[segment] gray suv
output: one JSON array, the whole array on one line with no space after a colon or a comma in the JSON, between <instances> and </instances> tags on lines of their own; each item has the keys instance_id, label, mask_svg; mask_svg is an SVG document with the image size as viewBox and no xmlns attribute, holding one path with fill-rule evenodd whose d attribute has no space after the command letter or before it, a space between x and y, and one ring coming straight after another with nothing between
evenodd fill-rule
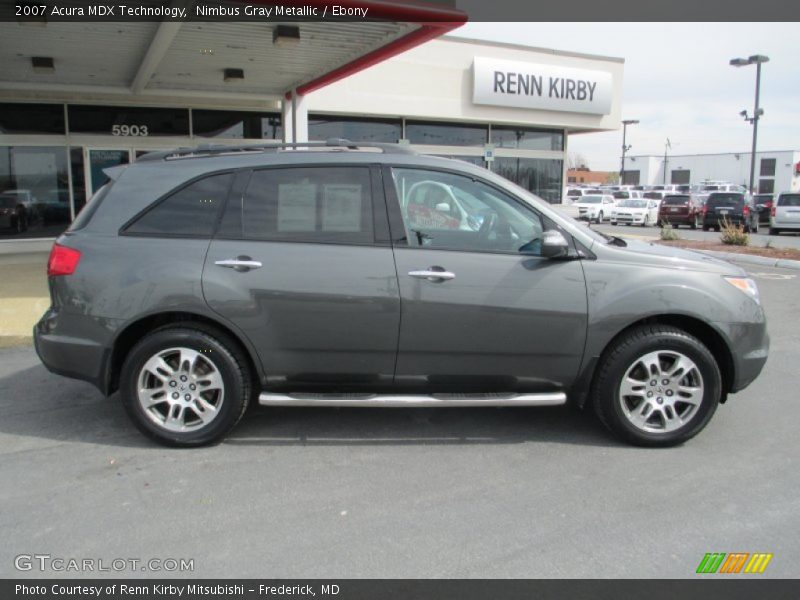
<instances>
[{"instance_id":1,"label":"gray suv","mask_svg":"<svg viewBox=\"0 0 800 600\"><path fill-rule=\"evenodd\" d=\"M163 444L192 447L219 441L235 426L252 400L268 406L510 406L591 405L606 425L625 441L644 446L670 446L690 439L708 423L720 402L754 381L767 359L768 343L764 313L755 284L736 266L696 253L606 236L570 219L525 190L484 169L458 161L422 156L396 144L358 147L343 139L316 144L229 147L211 146L145 155L133 164L108 170L111 182L101 189L54 246L47 266L52 304L34 330L37 353L51 372L90 381L106 395L117 391L137 428Z\"/></svg>"}]
</instances>

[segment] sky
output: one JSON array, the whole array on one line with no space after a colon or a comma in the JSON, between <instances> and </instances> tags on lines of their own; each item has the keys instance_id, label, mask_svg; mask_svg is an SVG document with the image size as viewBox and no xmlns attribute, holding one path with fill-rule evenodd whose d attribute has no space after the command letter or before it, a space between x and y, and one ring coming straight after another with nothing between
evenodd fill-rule
<instances>
[{"instance_id":1,"label":"sky","mask_svg":"<svg viewBox=\"0 0 800 600\"><path fill-rule=\"evenodd\" d=\"M663 154L667 137L671 143L670 155L750 151L753 128L738 114L742 109L753 112L756 74L755 65L735 69L727 63L732 58L761 54L769 56L771 61L762 66L761 103L764 114L759 122L758 150L781 150L800 149L800 51L796 23L469 23L454 32L457 36L625 58L622 110L622 119L638 119L640 124L628 127L629 155ZM575 135L569 138L569 151L583 155L593 170L618 170L622 143L622 129L618 131Z\"/></svg>"}]
</instances>

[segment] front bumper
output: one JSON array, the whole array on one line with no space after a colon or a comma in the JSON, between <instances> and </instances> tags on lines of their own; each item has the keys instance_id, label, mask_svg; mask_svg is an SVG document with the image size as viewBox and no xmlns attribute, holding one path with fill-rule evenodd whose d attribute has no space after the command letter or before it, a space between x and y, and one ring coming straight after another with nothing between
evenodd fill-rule
<instances>
[{"instance_id":1,"label":"front bumper","mask_svg":"<svg viewBox=\"0 0 800 600\"><path fill-rule=\"evenodd\" d=\"M715 323L718 329L722 331L728 340L734 367L734 376L731 386L730 392L734 393L743 390L755 380L761 372L767 360L768 356L770 341L765 321L754 323Z\"/></svg>"},{"instance_id":2,"label":"front bumper","mask_svg":"<svg viewBox=\"0 0 800 600\"><path fill-rule=\"evenodd\" d=\"M611 215L611 221L617 223L636 224L640 224L644 223L645 219L644 215Z\"/></svg>"},{"instance_id":3,"label":"front bumper","mask_svg":"<svg viewBox=\"0 0 800 600\"><path fill-rule=\"evenodd\" d=\"M33 337L35 349L41 361L48 370L56 374L89 382L106 394L107 388L107 368L109 353L106 347L97 334L102 332L102 328L95 322L89 319L89 327L81 327L78 323L88 318L70 314L68 319L61 319L58 311L50 308L33 328Z\"/></svg>"}]
</instances>

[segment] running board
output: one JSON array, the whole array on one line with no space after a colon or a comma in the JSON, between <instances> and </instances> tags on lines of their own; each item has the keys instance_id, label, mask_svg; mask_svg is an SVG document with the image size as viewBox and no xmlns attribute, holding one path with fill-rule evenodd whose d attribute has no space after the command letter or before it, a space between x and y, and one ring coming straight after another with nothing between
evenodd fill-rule
<instances>
[{"instance_id":1,"label":"running board","mask_svg":"<svg viewBox=\"0 0 800 600\"><path fill-rule=\"evenodd\" d=\"M566 393L482 394L444 394L422 395L378 394L329 394L307 393L277 394L264 392L259 395L259 404L267 406L310 406L366 407L458 407L513 406L553 406L566 404Z\"/></svg>"}]
</instances>

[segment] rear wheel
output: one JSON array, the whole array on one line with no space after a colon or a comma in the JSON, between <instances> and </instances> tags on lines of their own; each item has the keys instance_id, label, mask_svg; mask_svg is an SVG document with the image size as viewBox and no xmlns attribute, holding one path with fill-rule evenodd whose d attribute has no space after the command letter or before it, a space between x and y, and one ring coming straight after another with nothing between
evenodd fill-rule
<instances>
[{"instance_id":1,"label":"rear wheel","mask_svg":"<svg viewBox=\"0 0 800 600\"><path fill-rule=\"evenodd\" d=\"M696 230L700 225L700 221L698 217L696 215L693 220L690 225L690 226L692 230Z\"/></svg>"},{"instance_id":2,"label":"rear wheel","mask_svg":"<svg viewBox=\"0 0 800 600\"><path fill-rule=\"evenodd\" d=\"M198 324L170 326L155 330L134 346L123 363L120 384L120 393L125 408L137 427L148 436L165 445L190 447L204 445L220 441L235 425L243 415L252 394L251 375L248 360L233 341L215 329Z\"/></svg>"},{"instance_id":3,"label":"rear wheel","mask_svg":"<svg viewBox=\"0 0 800 600\"><path fill-rule=\"evenodd\" d=\"M604 218L603 213L601 210L598 214L596 222L599 224L602 223Z\"/></svg>"},{"instance_id":4,"label":"rear wheel","mask_svg":"<svg viewBox=\"0 0 800 600\"><path fill-rule=\"evenodd\" d=\"M780 234L780 230L776 228L770 227L769 230L769 235L778 235Z\"/></svg>"},{"instance_id":5,"label":"rear wheel","mask_svg":"<svg viewBox=\"0 0 800 600\"><path fill-rule=\"evenodd\" d=\"M658 325L649 325L636 328L614 342L604 354L593 387L594 407L602 422L618 436L629 443L644 446L672 446L686 441L701 431L707 424L717 408L721 394L722 382L718 366L712 354L698 339L675 327Z\"/></svg>"}]
</instances>

